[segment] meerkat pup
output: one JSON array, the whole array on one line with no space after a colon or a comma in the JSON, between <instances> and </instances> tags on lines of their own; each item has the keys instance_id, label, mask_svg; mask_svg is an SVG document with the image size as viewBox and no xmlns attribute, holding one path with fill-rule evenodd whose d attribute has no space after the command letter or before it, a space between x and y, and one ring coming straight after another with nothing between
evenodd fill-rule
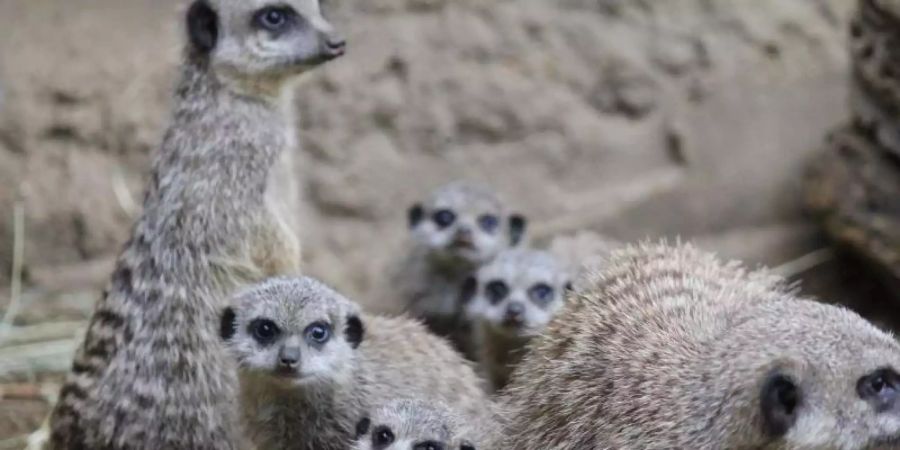
<instances>
[{"instance_id":1,"label":"meerkat pup","mask_svg":"<svg viewBox=\"0 0 900 450\"><path fill-rule=\"evenodd\" d=\"M423 201L409 208L408 218L413 244L410 251L392 279L392 292L398 291L405 310L415 317L423 320L431 331L438 335L450 338L459 349L469 355L469 327L464 318L460 302L460 286L480 266L494 259L500 251L519 244L525 233L527 222L523 216L512 213L495 193L484 185L465 181L456 181L438 188Z\"/></svg>"},{"instance_id":2,"label":"meerkat pup","mask_svg":"<svg viewBox=\"0 0 900 450\"><path fill-rule=\"evenodd\" d=\"M249 437L261 449L296 449L311 450L346 449L351 445L360 413L399 397L444 403L467 418L480 418L490 406L481 381L472 368L446 341L427 332L421 324L413 320L362 315L359 306L312 278L278 278L266 282L238 295L222 316L221 334L239 367L241 386L241 407Z\"/></svg>"},{"instance_id":3,"label":"meerkat pup","mask_svg":"<svg viewBox=\"0 0 900 450\"><path fill-rule=\"evenodd\" d=\"M180 80L175 95L173 118L154 163L142 213L118 261L110 283L95 312L50 419L52 449L234 449L239 443L235 409L236 376L219 338L221 303L237 287L272 274L297 272L300 246L279 214L278 195L268 174L281 153L294 147L294 118L289 114L291 81L312 67L343 54L345 45L322 16L318 0L199 0L192 3L186 15L188 41Z\"/></svg>"},{"instance_id":4,"label":"meerkat pup","mask_svg":"<svg viewBox=\"0 0 900 450\"><path fill-rule=\"evenodd\" d=\"M570 271L549 252L529 249L510 249L500 253L491 263L480 268L475 275L467 279L462 290L463 302L466 306L467 315L473 323L474 347L479 355L479 363L496 391L505 386L512 370L521 359L526 343L543 330L552 317L562 306L567 291L571 289Z\"/></svg>"},{"instance_id":5,"label":"meerkat pup","mask_svg":"<svg viewBox=\"0 0 900 450\"><path fill-rule=\"evenodd\" d=\"M359 420L356 426L356 440L351 450L477 450L470 430L464 425L464 421L443 404L413 400L396 400L374 410L372 414Z\"/></svg>"},{"instance_id":6,"label":"meerkat pup","mask_svg":"<svg viewBox=\"0 0 900 450\"><path fill-rule=\"evenodd\" d=\"M711 256L685 246L645 245L617 252L604 271L595 275L591 287L572 296L540 337L535 339L502 398L506 409L505 441L494 448L541 450L624 448L661 449L844 449L898 448L900 441L900 343L847 309L796 298L783 282L763 272L747 272L736 264L723 264Z\"/></svg>"}]
</instances>

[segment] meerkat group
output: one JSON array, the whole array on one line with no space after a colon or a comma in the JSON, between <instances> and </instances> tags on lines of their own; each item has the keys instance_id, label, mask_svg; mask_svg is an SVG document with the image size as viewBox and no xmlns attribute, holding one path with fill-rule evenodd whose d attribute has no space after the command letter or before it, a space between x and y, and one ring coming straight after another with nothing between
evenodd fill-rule
<instances>
[{"instance_id":1,"label":"meerkat group","mask_svg":"<svg viewBox=\"0 0 900 450\"><path fill-rule=\"evenodd\" d=\"M481 266L491 261L503 250L521 245L527 226L527 221L522 215L512 212L505 202L488 186L470 181L455 181L438 188L423 200L412 205L408 210L408 222L412 244L394 272L388 278L390 285L388 296L398 298L402 310L423 321L433 333L449 338L463 354L471 356L473 351L470 335L471 325L460 303L460 287Z\"/></svg>"},{"instance_id":2,"label":"meerkat group","mask_svg":"<svg viewBox=\"0 0 900 450\"><path fill-rule=\"evenodd\" d=\"M799 297L788 282L763 270L750 271L687 245L649 244L626 246L593 259L589 274L572 283L578 269L550 251L531 248L524 237L528 222L486 185L459 181L442 186L406 211L413 245L391 278L391 295L405 315L374 315L320 281L300 275L300 249L295 229L293 178L285 165L296 140L290 105L290 82L317 65L343 55L346 46L323 16L319 0L195 0L186 12L187 46L171 124L155 161L141 215L99 303L49 422L49 449L131 449L472 450L715 449L724 448L857 450L900 447L900 343L850 311Z\"/></svg>"}]
</instances>

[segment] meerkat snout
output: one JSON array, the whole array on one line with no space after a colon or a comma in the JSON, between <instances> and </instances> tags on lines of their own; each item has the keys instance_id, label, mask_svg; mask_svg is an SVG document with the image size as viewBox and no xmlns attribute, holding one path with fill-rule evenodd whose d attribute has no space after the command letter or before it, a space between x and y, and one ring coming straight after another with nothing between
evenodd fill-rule
<instances>
[{"instance_id":1,"label":"meerkat snout","mask_svg":"<svg viewBox=\"0 0 900 450\"><path fill-rule=\"evenodd\" d=\"M296 371L299 365L301 354L301 348L297 345L283 345L279 352L278 358L279 369L291 371L291 372Z\"/></svg>"},{"instance_id":2,"label":"meerkat snout","mask_svg":"<svg viewBox=\"0 0 900 450\"><path fill-rule=\"evenodd\" d=\"M525 308L523 302L519 301L511 301L507 306L507 307L504 319L504 323L516 327L520 327L523 323Z\"/></svg>"}]
</instances>

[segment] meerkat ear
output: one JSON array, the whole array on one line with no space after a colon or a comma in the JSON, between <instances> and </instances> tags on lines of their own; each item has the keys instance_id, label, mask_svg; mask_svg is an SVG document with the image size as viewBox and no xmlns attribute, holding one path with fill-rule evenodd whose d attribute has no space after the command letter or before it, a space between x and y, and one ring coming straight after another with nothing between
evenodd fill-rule
<instances>
[{"instance_id":1,"label":"meerkat ear","mask_svg":"<svg viewBox=\"0 0 900 450\"><path fill-rule=\"evenodd\" d=\"M348 316L345 331L345 335L347 340L354 349L358 347L362 341L364 336L364 327L361 320L357 315L353 314L353 315Z\"/></svg>"},{"instance_id":2,"label":"meerkat ear","mask_svg":"<svg viewBox=\"0 0 900 450\"><path fill-rule=\"evenodd\" d=\"M411 206L408 211L408 223L410 228L414 228L420 223L424 216L424 208L418 203Z\"/></svg>"},{"instance_id":3,"label":"meerkat ear","mask_svg":"<svg viewBox=\"0 0 900 450\"><path fill-rule=\"evenodd\" d=\"M470 276L464 281L460 290L459 303L462 305L469 303L474 296L477 290L477 280L474 276Z\"/></svg>"},{"instance_id":4,"label":"meerkat ear","mask_svg":"<svg viewBox=\"0 0 900 450\"><path fill-rule=\"evenodd\" d=\"M227 307L222 311L220 326L220 335L222 339L227 341L233 337L236 332L236 316L233 308Z\"/></svg>"},{"instance_id":5,"label":"meerkat ear","mask_svg":"<svg viewBox=\"0 0 900 450\"><path fill-rule=\"evenodd\" d=\"M510 245L514 247L518 245L522 240L527 228L527 219L523 216L518 214L514 214L509 217L509 229Z\"/></svg>"},{"instance_id":6,"label":"meerkat ear","mask_svg":"<svg viewBox=\"0 0 900 450\"><path fill-rule=\"evenodd\" d=\"M192 46L201 53L206 54L213 50L217 44L218 34L218 15L205 0L197 0L192 3L187 13L187 26L189 39Z\"/></svg>"},{"instance_id":7,"label":"meerkat ear","mask_svg":"<svg viewBox=\"0 0 900 450\"><path fill-rule=\"evenodd\" d=\"M355 429L356 435L356 439L358 439L367 434L368 434L371 423L371 420L367 417L362 417L356 425Z\"/></svg>"},{"instance_id":8,"label":"meerkat ear","mask_svg":"<svg viewBox=\"0 0 900 450\"><path fill-rule=\"evenodd\" d=\"M799 410L802 399L800 388L786 375L779 373L774 373L768 377L763 386L760 399L760 404L763 420L764 431L770 436L777 437L785 435L795 423L799 414Z\"/></svg>"},{"instance_id":9,"label":"meerkat ear","mask_svg":"<svg viewBox=\"0 0 900 450\"><path fill-rule=\"evenodd\" d=\"M564 290L568 292L570 292L574 291L574 287L572 282L571 280L567 280L564 285Z\"/></svg>"}]
</instances>

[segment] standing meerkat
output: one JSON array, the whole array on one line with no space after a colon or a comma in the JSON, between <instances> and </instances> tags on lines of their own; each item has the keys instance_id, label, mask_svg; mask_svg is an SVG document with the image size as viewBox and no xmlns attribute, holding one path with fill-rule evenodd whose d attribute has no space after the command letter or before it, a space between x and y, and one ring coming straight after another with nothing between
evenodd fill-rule
<instances>
[{"instance_id":1,"label":"standing meerkat","mask_svg":"<svg viewBox=\"0 0 900 450\"><path fill-rule=\"evenodd\" d=\"M662 449L673 448L712 449L854 449L897 448L900 438L900 344L849 310L796 298L782 281L763 272L746 272L738 264L722 264L713 257L688 247L645 245L615 253L605 271L595 275L590 286L572 296L541 337L535 339L502 398L506 409L505 442L495 448L542 450L624 448Z\"/></svg>"},{"instance_id":2,"label":"standing meerkat","mask_svg":"<svg viewBox=\"0 0 900 450\"><path fill-rule=\"evenodd\" d=\"M438 403L415 400L396 400L374 410L372 414L361 419L356 425L356 438L352 450L478 450L471 431L451 409Z\"/></svg>"},{"instance_id":3,"label":"standing meerkat","mask_svg":"<svg viewBox=\"0 0 900 450\"><path fill-rule=\"evenodd\" d=\"M409 207L408 218L413 245L391 280L391 291L398 294L405 310L415 317L423 320L432 332L451 339L458 348L468 354L469 328L463 317L460 301L460 286L480 266L493 260L500 251L519 244L525 233L527 222L523 216L510 212L502 200L489 188L480 184L464 181L455 181L437 189L422 202Z\"/></svg>"},{"instance_id":4,"label":"standing meerkat","mask_svg":"<svg viewBox=\"0 0 900 450\"><path fill-rule=\"evenodd\" d=\"M570 271L550 252L528 249L510 249L500 253L491 263L480 268L474 276L467 279L462 290L463 302L466 306L467 315L473 323L473 347L479 356L478 361L496 391L506 385L511 372L521 359L527 342L542 331L562 305L567 291L571 289Z\"/></svg>"},{"instance_id":5,"label":"standing meerkat","mask_svg":"<svg viewBox=\"0 0 900 450\"><path fill-rule=\"evenodd\" d=\"M482 382L468 363L444 340L427 332L421 324L413 320L362 315L359 306L312 278L279 278L267 281L236 296L231 307L222 314L221 334L239 367L241 386L241 409L249 438L261 449L336 450L349 448L361 412L400 397L445 403L466 418L481 418L490 407Z\"/></svg>"},{"instance_id":6,"label":"standing meerkat","mask_svg":"<svg viewBox=\"0 0 900 450\"><path fill-rule=\"evenodd\" d=\"M52 449L233 449L239 444L236 408L236 375L217 335L222 302L237 287L272 274L293 273L299 269L299 244L283 217L270 171L282 152L295 147L294 119L290 113L290 82L306 70L344 53L344 44L321 15L318 0L199 0L191 4L186 15L188 41L181 76L176 90L172 123L156 156L141 215L118 261L107 290L96 306L90 325L50 419Z\"/></svg>"}]
</instances>

